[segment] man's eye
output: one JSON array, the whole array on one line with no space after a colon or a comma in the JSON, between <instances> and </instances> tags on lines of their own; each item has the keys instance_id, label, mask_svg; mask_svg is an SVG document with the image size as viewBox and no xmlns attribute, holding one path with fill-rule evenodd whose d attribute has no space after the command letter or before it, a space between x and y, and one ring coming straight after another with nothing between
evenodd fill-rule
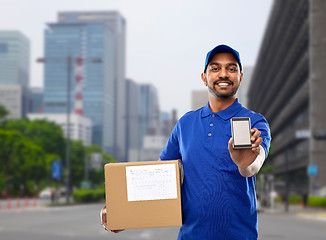
<instances>
[{"instance_id":1,"label":"man's eye","mask_svg":"<svg viewBox=\"0 0 326 240\"><path fill-rule=\"evenodd\" d=\"M218 71L218 68L216 67L212 67L211 70L214 71Z\"/></svg>"},{"instance_id":2,"label":"man's eye","mask_svg":"<svg viewBox=\"0 0 326 240\"><path fill-rule=\"evenodd\" d=\"M236 72L238 70L235 68L230 68L229 71L232 72Z\"/></svg>"}]
</instances>

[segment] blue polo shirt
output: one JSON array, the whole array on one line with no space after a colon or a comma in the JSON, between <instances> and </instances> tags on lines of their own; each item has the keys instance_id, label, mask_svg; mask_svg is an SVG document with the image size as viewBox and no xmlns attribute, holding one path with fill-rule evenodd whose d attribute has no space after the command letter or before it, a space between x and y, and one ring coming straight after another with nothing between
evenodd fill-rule
<instances>
[{"instance_id":1,"label":"blue polo shirt","mask_svg":"<svg viewBox=\"0 0 326 240\"><path fill-rule=\"evenodd\" d=\"M245 177L241 176L236 165L231 158L228 149L228 142L231 137L231 129L230 118L235 117L250 117L252 128L260 129L263 140L262 145L267 157L271 138L268 123L263 116L245 108L236 100L231 106L217 113L212 112L208 104L204 107L197 110L186 113L176 124L165 147L160 156L162 160L182 159L185 177L182 187L182 201L183 223L178 236L178 240L222 240L226 239L231 240L252 240L258 238L258 230L256 204L255 177Z\"/></svg>"}]
</instances>

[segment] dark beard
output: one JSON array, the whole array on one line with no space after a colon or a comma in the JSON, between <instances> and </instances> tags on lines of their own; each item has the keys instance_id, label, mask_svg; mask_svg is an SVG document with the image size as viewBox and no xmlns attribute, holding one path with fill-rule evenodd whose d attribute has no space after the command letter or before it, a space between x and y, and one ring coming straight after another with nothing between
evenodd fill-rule
<instances>
[{"instance_id":1,"label":"dark beard","mask_svg":"<svg viewBox=\"0 0 326 240\"><path fill-rule=\"evenodd\" d=\"M206 81L209 92L215 96L215 97L220 98L221 98L225 99L231 97L235 95L239 87L240 86L233 87L231 92L227 94L223 94L219 93L212 87L208 84L207 79ZM233 86L234 86L233 82L232 82L227 79L220 79L215 81L214 80L213 86L217 85L220 82L228 82Z\"/></svg>"}]
</instances>

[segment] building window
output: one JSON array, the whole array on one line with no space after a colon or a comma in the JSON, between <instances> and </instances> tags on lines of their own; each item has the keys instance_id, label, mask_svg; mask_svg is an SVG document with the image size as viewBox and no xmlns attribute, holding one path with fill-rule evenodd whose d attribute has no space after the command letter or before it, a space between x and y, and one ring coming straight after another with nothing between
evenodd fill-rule
<instances>
[{"instance_id":1,"label":"building window","mask_svg":"<svg viewBox=\"0 0 326 240\"><path fill-rule=\"evenodd\" d=\"M8 51L8 47L7 43L0 43L0 53L7 53Z\"/></svg>"},{"instance_id":2,"label":"building window","mask_svg":"<svg viewBox=\"0 0 326 240\"><path fill-rule=\"evenodd\" d=\"M65 21L68 22L76 22L78 19L78 15L74 13L68 13L70 14L65 14Z\"/></svg>"}]
</instances>

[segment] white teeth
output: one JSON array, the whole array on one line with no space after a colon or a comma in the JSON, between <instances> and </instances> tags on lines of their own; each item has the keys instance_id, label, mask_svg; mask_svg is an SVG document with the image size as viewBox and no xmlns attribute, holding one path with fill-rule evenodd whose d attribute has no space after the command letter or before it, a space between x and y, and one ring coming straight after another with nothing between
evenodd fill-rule
<instances>
[{"instance_id":1,"label":"white teeth","mask_svg":"<svg viewBox=\"0 0 326 240\"><path fill-rule=\"evenodd\" d=\"M229 85L229 83L220 83L217 85L225 86Z\"/></svg>"}]
</instances>

